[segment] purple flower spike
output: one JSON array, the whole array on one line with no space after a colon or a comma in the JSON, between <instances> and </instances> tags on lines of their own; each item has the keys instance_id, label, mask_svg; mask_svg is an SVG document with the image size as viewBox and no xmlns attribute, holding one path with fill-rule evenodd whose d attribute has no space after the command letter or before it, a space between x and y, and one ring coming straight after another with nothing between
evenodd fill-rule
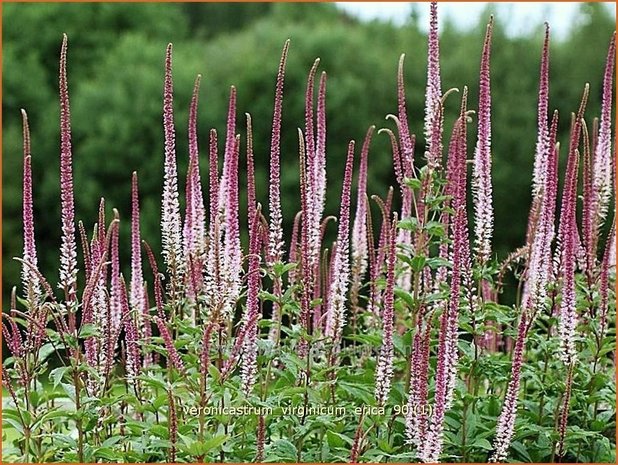
<instances>
[{"instance_id":1,"label":"purple flower spike","mask_svg":"<svg viewBox=\"0 0 618 465\"><path fill-rule=\"evenodd\" d=\"M110 327L113 332L118 331L121 325L122 307L122 296L120 282L120 270L119 247L119 226L120 222L118 212L115 208L114 211L114 219L111 228L111 276L110 280L111 290L111 297L110 306L111 310L110 315Z\"/></svg>"},{"instance_id":2,"label":"purple flower spike","mask_svg":"<svg viewBox=\"0 0 618 465\"><path fill-rule=\"evenodd\" d=\"M210 231L212 232L213 227L217 221L217 219L219 212L219 189L218 166L217 133L215 129L211 129L210 133L209 154L209 191L210 217L209 215Z\"/></svg>"},{"instance_id":3,"label":"purple flower spike","mask_svg":"<svg viewBox=\"0 0 618 465\"><path fill-rule=\"evenodd\" d=\"M182 230L179 201L175 144L175 134L173 108L172 50L172 44L168 44L166 53L165 66L165 75L163 109L163 116L165 143L164 182L162 201L162 214L161 223L163 254L168 271L172 274L172 280L180 282L182 274ZM179 283L171 283L174 285Z\"/></svg>"},{"instance_id":4,"label":"purple flower spike","mask_svg":"<svg viewBox=\"0 0 618 465\"><path fill-rule=\"evenodd\" d=\"M140 223L138 180L137 172L133 172L132 179L132 206L131 229L131 272L130 295L130 307L134 310L141 310L144 305L143 278L141 248Z\"/></svg>"},{"instance_id":5,"label":"purple flower spike","mask_svg":"<svg viewBox=\"0 0 618 465\"><path fill-rule=\"evenodd\" d=\"M375 130L375 126L370 126L367 131L361 151L361 158L359 170L355 216L352 235L352 270L353 274L352 281L356 294L360 288L362 278L367 270L368 260L367 212L366 189L367 191L367 171L369 147L373 134Z\"/></svg>"},{"instance_id":6,"label":"purple flower spike","mask_svg":"<svg viewBox=\"0 0 618 465\"><path fill-rule=\"evenodd\" d=\"M234 148L226 161L227 173L225 174L226 188L225 215L225 232L224 243L225 259L224 263L225 275L223 283L227 289L227 306L226 311L231 311L232 307L235 303L240 293L240 277L242 269L242 254L240 241L239 220L238 169L238 160L240 140L239 135L235 139Z\"/></svg>"},{"instance_id":7,"label":"purple flower spike","mask_svg":"<svg viewBox=\"0 0 618 465\"><path fill-rule=\"evenodd\" d=\"M616 48L614 31L609 47L603 83L603 93L601 114L598 141L594 158L594 178L593 185L596 196L595 202L596 204L597 218L601 222L606 218L609 204L611 199L612 181L611 139L612 109L612 97L613 77Z\"/></svg>"},{"instance_id":8,"label":"purple flower spike","mask_svg":"<svg viewBox=\"0 0 618 465\"><path fill-rule=\"evenodd\" d=\"M189 142L189 165L186 184L186 206L185 221L183 231L183 244L187 261L185 266L188 271L187 282L187 297L193 301L202 290L205 237L205 211L199 165L199 154L197 138L197 112L201 75L198 75L195 81L189 114L188 138ZM192 317L195 321L195 308L192 306Z\"/></svg>"},{"instance_id":9,"label":"purple flower spike","mask_svg":"<svg viewBox=\"0 0 618 465\"><path fill-rule=\"evenodd\" d=\"M187 210L185 216L185 222L183 232L184 246L187 254L191 254L195 257L200 257L204 245L205 223L205 211L200 173L199 160L199 154L197 138L197 115L201 75L198 75L195 81L189 114L189 124L188 128L189 140L189 168L187 176L186 199Z\"/></svg>"},{"instance_id":10,"label":"purple flower spike","mask_svg":"<svg viewBox=\"0 0 618 465\"><path fill-rule=\"evenodd\" d=\"M219 199L220 190L218 172L218 160L217 135L216 130L211 129L210 134L209 165L209 192L210 202L209 209L209 236L208 259L206 263L206 276L205 283L209 306L213 307L218 304L222 291L220 283L221 259L221 251L222 247L221 238L221 213L219 209L220 204Z\"/></svg>"},{"instance_id":11,"label":"purple flower spike","mask_svg":"<svg viewBox=\"0 0 618 465\"><path fill-rule=\"evenodd\" d=\"M551 273L552 262L551 257L551 246L554 236L555 211L557 194L558 164L558 152L555 147L558 119L557 110L553 116L548 146L551 147L548 152L549 157L545 163L541 189L542 195L538 218L534 235L532 239L529 257L528 274L525 282L522 303L523 308L538 312L544 309L547 292L547 286Z\"/></svg>"},{"instance_id":12,"label":"purple flower spike","mask_svg":"<svg viewBox=\"0 0 618 465\"><path fill-rule=\"evenodd\" d=\"M253 227L252 215L257 207L256 198L255 175L255 166L253 148L253 142L252 119L250 114L246 113L246 128L247 133L246 140L247 146L246 151L247 173L247 215L249 228Z\"/></svg>"},{"instance_id":13,"label":"purple flower spike","mask_svg":"<svg viewBox=\"0 0 618 465\"><path fill-rule=\"evenodd\" d=\"M248 396L255 383L257 371L257 352L258 324L261 316L260 309L259 295L260 285L260 252L261 239L259 219L260 213L259 205L254 211L252 215L252 224L250 228L250 240L249 253L247 303L244 321L244 327L243 356L241 360L241 368L242 386L243 392Z\"/></svg>"},{"instance_id":14,"label":"purple flower spike","mask_svg":"<svg viewBox=\"0 0 618 465\"><path fill-rule=\"evenodd\" d=\"M560 222L561 236L561 256L560 261L563 280L562 285L562 297L559 312L559 332L561 345L560 356L567 366L574 361L576 356L576 350L575 345L577 320L575 278L577 251L579 242L576 219L577 187L579 158L579 152L576 148L577 141L571 147L567 164L567 176L563 192Z\"/></svg>"},{"instance_id":15,"label":"purple flower spike","mask_svg":"<svg viewBox=\"0 0 618 465\"><path fill-rule=\"evenodd\" d=\"M434 134L437 119L441 119L440 113L441 99L440 55L439 48L438 23L438 2L432 2L430 8L430 26L428 40L428 56L427 79L426 89L424 131L427 143L427 151L429 155L428 163L432 166L439 166L440 160L436 155L441 154L441 148L434 147L435 139Z\"/></svg>"},{"instance_id":16,"label":"purple flower spike","mask_svg":"<svg viewBox=\"0 0 618 465\"><path fill-rule=\"evenodd\" d=\"M609 273L611 265L611 256L612 246L615 247L615 232L616 228L615 222L608 237L601 265L599 290L600 298L600 309L599 324L601 337L605 336L607 325L607 317L609 309Z\"/></svg>"},{"instance_id":17,"label":"purple flower spike","mask_svg":"<svg viewBox=\"0 0 618 465\"><path fill-rule=\"evenodd\" d=\"M28 300L32 311L41 299L41 289L38 277L35 271L37 267L37 255L34 230L34 222L32 188L31 154L30 133L26 111L22 109L23 133L23 235L24 239L23 260L30 265L22 264L22 280L24 288L24 294Z\"/></svg>"},{"instance_id":18,"label":"purple flower spike","mask_svg":"<svg viewBox=\"0 0 618 465\"><path fill-rule=\"evenodd\" d=\"M67 60L67 49L68 39L65 33L63 38L60 61L59 87L60 91L60 113L61 147L60 172L62 232L62 238L60 252L60 287L65 291L65 299L68 306L72 306L76 301L77 261L77 248L75 236L74 205L71 136L70 111L66 66ZM69 329L75 330L74 311L70 310Z\"/></svg>"},{"instance_id":19,"label":"purple flower spike","mask_svg":"<svg viewBox=\"0 0 618 465\"><path fill-rule=\"evenodd\" d=\"M390 390L393 374L393 365L394 349L393 342L394 320L394 295L395 279L396 245L397 215L394 212L392 225L389 232L386 283L386 287L383 298L384 306L382 314L382 343L376 369L376 387L375 394L378 405L384 406L388 398Z\"/></svg>"},{"instance_id":20,"label":"purple flower spike","mask_svg":"<svg viewBox=\"0 0 618 465\"><path fill-rule=\"evenodd\" d=\"M473 174L473 188L475 212L475 247L479 263L484 264L489 260L491 253L491 240L493 232L493 222L494 218L492 194L491 175L491 105L490 72L491 39L493 28L493 16L487 27L481 62L480 80L478 128L477 143L475 151Z\"/></svg>"},{"instance_id":21,"label":"purple flower spike","mask_svg":"<svg viewBox=\"0 0 618 465\"><path fill-rule=\"evenodd\" d=\"M549 90L549 51L550 31L549 24L545 22L545 36L541 60L539 84L538 107L538 133L535 153L533 177L533 200L538 197L544 184L546 176L547 162L547 158L550 152L549 141L548 114Z\"/></svg>"},{"instance_id":22,"label":"purple flower spike","mask_svg":"<svg viewBox=\"0 0 618 465\"><path fill-rule=\"evenodd\" d=\"M271 140L270 159L269 198L269 214L270 218L269 229L269 260L271 265L282 260L284 243L283 239L282 222L282 217L280 195L280 154L281 120L284 80L286 63L290 42L288 38L284 45L277 75L274 109L273 113L272 136Z\"/></svg>"},{"instance_id":23,"label":"purple flower spike","mask_svg":"<svg viewBox=\"0 0 618 465\"><path fill-rule=\"evenodd\" d=\"M164 320L165 318L163 307L163 293L161 283L161 276L158 270L156 260L151 248L146 241L143 241L146 251L147 255L152 271L153 275L154 291L155 303L159 319Z\"/></svg>"},{"instance_id":24,"label":"purple flower spike","mask_svg":"<svg viewBox=\"0 0 618 465\"><path fill-rule=\"evenodd\" d=\"M325 335L338 342L342 332L345 321L345 303L348 287L350 265L349 260L349 210L355 142L350 140L348 151L344 177L338 228L337 245L334 251L332 273L327 305L325 329Z\"/></svg>"},{"instance_id":25,"label":"purple flower spike","mask_svg":"<svg viewBox=\"0 0 618 465\"><path fill-rule=\"evenodd\" d=\"M126 353L126 366L127 376L130 384L136 384L136 379L140 372L141 365L140 354L138 343L138 331L134 320L130 313L128 298L125 282L121 278L121 293L123 320L123 325L125 333ZM134 314L140 317L140 309Z\"/></svg>"},{"instance_id":26,"label":"purple flower spike","mask_svg":"<svg viewBox=\"0 0 618 465\"><path fill-rule=\"evenodd\" d=\"M524 356L526 335L529 324L527 320L527 313L523 311L518 328L518 333L513 354L511 374L502 410L496 428L496 436L493 443L493 451L488 462L499 462L503 461L507 458L509 449L514 432L515 421L517 416L518 396L519 391L521 370L523 363Z\"/></svg>"},{"instance_id":27,"label":"purple flower spike","mask_svg":"<svg viewBox=\"0 0 618 465\"><path fill-rule=\"evenodd\" d=\"M227 198L226 189L228 173L229 169L228 164L228 159L233 156L233 152L235 147L236 127L236 87L231 85L228 106L228 110L226 128L226 137L225 142L223 166L218 196L219 200L219 208L225 211Z\"/></svg>"},{"instance_id":28,"label":"purple flower spike","mask_svg":"<svg viewBox=\"0 0 618 465\"><path fill-rule=\"evenodd\" d=\"M457 343L459 308L461 291L462 275L465 275L466 261L468 257L468 238L466 204L466 185L467 181L466 158L467 149L466 144L466 124L467 88L464 88L460 115L454 127L449 154L449 164L454 170L451 177L452 207L455 212L452 225L453 237L452 267L449 303L442 309L439 332L438 358L436 370L436 388L433 414L431 418L426 438L419 450L419 458L424 462L437 462L443 447L444 418L452 400L454 386L457 370Z\"/></svg>"},{"instance_id":29,"label":"purple flower spike","mask_svg":"<svg viewBox=\"0 0 618 465\"><path fill-rule=\"evenodd\" d=\"M578 111L571 127L569 142L568 155L567 172L560 212L560 221L558 230L557 245L554 258L554 274L556 278L562 275L562 260L564 256L563 252L566 232L570 225L566 220L569 215L568 210L572 207L571 203L575 204L576 199L565 198L566 193L568 198L572 193L573 189L577 190L577 167L574 162L575 157L575 153L578 149L579 142L581 136L584 112L587 104L589 92L589 85L586 83ZM575 187L566 185L573 176L575 176ZM577 245L575 245L575 250L579 249L579 238L577 238ZM575 170L574 175L568 169ZM575 233L579 234L576 227Z\"/></svg>"},{"instance_id":30,"label":"purple flower spike","mask_svg":"<svg viewBox=\"0 0 618 465\"><path fill-rule=\"evenodd\" d=\"M326 192L326 88L327 76L325 72L322 72L319 83L317 112L316 116L317 120L317 133L313 166L308 168L308 176L314 179L314 190L308 201L312 219L312 223L310 239L311 253L310 262L314 267L314 276L318 276L319 259L321 244L321 239L319 234L324 208Z\"/></svg>"},{"instance_id":31,"label":"purple flower spike","mask_svg":"<svg viewBox=\"0 0 618 465\"><path fill-rule=\"evenodd\" d=\"M408 120L406 108L406 101L404 80L403 69L405 54L401 54L398 67L397 83L398 85L398 125L401 145L403 162L411 165L413 162L413 146L408 124Z\"/></svg>"},{"instance_id":32,"label":"purple flower spike","mask_svg":"<svg viewBox=\"0 0 618 465\"><path fill-rule=\"evenodd\" d=\"M159 332L164 342L167 352L168 360L171 365L178 370L185 373L185 367L180 356L175 347L173 341L171 334L167 326L163 320L155 315L154 320L159 330Z\"/></svg>"}]
</instances>

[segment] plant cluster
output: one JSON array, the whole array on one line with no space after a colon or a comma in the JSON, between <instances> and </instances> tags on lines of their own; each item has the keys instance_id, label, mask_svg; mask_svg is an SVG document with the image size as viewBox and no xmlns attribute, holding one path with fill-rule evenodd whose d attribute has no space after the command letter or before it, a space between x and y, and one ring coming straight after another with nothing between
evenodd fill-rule
<instances>
[{"instance_id":1,"label":"plant cluster","mask_svg":"<svg viewBox=\"0 0 618 465\"><path fill-rule=\"evenodd\" d=\"M189 109L189 161L181 200L176 152L171 43L166 50L163 93L164 165L160 258L141 236L138 175L131 177L130 276L124 277L120 261L120 213L114 208L111 218L102 198L97 219L91 229L75 219L66 35L60 53L60 171L62 231L57 292L37 266L29 123L23 110L23 218L22 293L14 287L9 311L3 314L2 336L11 355L4 360L3 456L6 461L125 462L313 462L564 461L607 462L615 460L615 225L605 238L602 226L613 219L612 85L616 35L611 38L603 82L602 114L588 128L585 111L590 88L585 85L578 110L571 116L569 140L564 151L557 139L558 113L549 114L550 26L546 26L539 77L538 122L530 211L525 244L501 262L493 254L491 53L493 18L488 23L480 60L478 108L470 111L467 88L442 91L437 3L431 5L424 132L427 143L420 156L407 113L402 54L397 75L398 108L387 118L393 125L376 131L391 141L393 166L398 185L383 198L368 194L371 143L377 128L369 127L360 150L349 141L338 217L325 216L327 176L327 76L316 59L307 76L304 129L298 128L301 208L289 237L284 236L280 195L281 123L285 73L290 41L285 41L276 78L270 154L267 215L257 199L251 116L246 113L244 138L238 133L236 89L231 87L224 144L214 129L209 134L207 190L202 180L197 131L197 111L201 76L197 76ZM459 94L458 114L446 141L444 109ZM246 171L247 212L240 212L239 172ZM499 300L506 286L516 287L517 303L505 306ZM561 151L567 160L564 182L558 183ZM468 148L470 126L476 118L475 148ZM336 227L336 242L326 243L325 230ZM220 169L219 145L224 146Z\"/></svg>"}]
</instances>

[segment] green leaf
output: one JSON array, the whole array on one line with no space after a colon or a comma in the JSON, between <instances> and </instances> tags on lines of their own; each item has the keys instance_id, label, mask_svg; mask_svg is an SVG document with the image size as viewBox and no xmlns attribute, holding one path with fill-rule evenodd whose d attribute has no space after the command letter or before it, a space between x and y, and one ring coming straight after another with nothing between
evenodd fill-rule
<instances>
[{"instance_id":1,"label":"green leaf","mask_svg":"<svg viewBox=\"0 0 618 465\"><path fill-rule=\"evenodd\" d=\"M404 184L414 190L418 190L422 187L422 183L420 179L412 178L405 178L404 180Z\"/></svg>"},{"instance_id":2,"label":"green leaf","mask_svg":"<svg viewBox=\"0 0 618 465\"><path fill-rule=\"evenodd\" d=\"M525 447L521 442L517 441L513 441L510 446L522 457L528 462L532 462L532 460Z\"/></svg>"},{"instance_id":3,"label":"green leaf","mask_svg":"<svg viewBox=\"0 0 618 465\"><path fill-rule=\"evenodd\" d=\"M491 444L488 440L483 438L478 438L473 444L473 446L486 450L493 450L493 448Z\"/></svg>"},{"instance_id":4,"label":"green leaf","mask_svg":"<svg viewBox=\"0 0 618 465\"><path fill-rule=\"evenodd\" d=\"M422 256L419 255L412 258L411 263L411 267L413 271L418 273L419 272L424 268L426 261L426 257Z\"/></svg>"},{"instance_id":5,"label":"green leaf","mask_svg":"<svg viewBox=\"0 0 618 465\"><path fill-rule=\"evenodd\" d=\"M224 435L218 435L203 442L204 443L199 443L198 449L199 447L200 455L204 455L213 449L215 449L222 445L228 438L228 435L222 434Z\"/></svg>"},{"instance_id":6,"label":"green leaf","mask_svg":"<svg viewBox=\"0 0 618 465\"><path fill-rule=\"evenodd\" d=\"M279 439L274 442L271 447L269 451L269 461L277 461L292 462L296 462L297 458L297 450L295 446L289 441L285 439Z\"/></svg>"},{"instance_id":7,"label":"green leaf","mask_svg":"<svg viewBox=\"0 0 618 465\"><path fill-rule=\"evenodd\" d=\"M72 367L66 366L62 366L64 367L59 367L52 370L49 375L49 379L53 382L54 389L55 388L61 383L64 376L71 368Z\"/></svg>"}]
</instances>

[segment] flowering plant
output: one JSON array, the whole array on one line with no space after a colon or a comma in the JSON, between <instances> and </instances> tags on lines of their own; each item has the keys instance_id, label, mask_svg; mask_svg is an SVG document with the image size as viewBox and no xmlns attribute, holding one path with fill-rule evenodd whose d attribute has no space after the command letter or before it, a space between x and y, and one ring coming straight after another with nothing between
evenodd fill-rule
<instances>
[{"instance_id":1,"label":"flowering plant","mask_svg":"<svg viewBox=\"0 0 618 465\"><path fill-rule=\"evenodd\" d=\"M58 292L37 264L29 123L23 110L23 219L22 292L13 291L9 312L3 314L2 334L10 353L3 363L2 381L8 395L2 413L7 436L3 457L8 461L125 462L194 461L320 462L337 461L615 461L615 398L615 225L607 236L603 224L615 222L611 210L614 193L611 112L616 35L610 41L604 77L602 112L588 129L586 106L590 88L585 85L579 108L571 117L570 138L563 151L558 140L558 113L549 114L550 26L546 27L540 67L537 133L530 212L525 244L501 262L492 253L493 227L491 121L491 66L493 19L488 23L480 57L478 111L469 109L468 88L443 90L441 85L437 3L431 4L423 154L416 143L406 108L403 54L397 73L398 106L389 128L369 127L359 152L353 140L348 146L335 243L325 242L332 217L324 216L327 180L326 73L320 75L315 93L319 59L310 68L306 84L304 129L298 129L301 207L289 237L284 236L280 195L281 122L285 72L291 41L285 41L276 78L270 150L268 206L257 202L251 116L246 114L244 140L238 132L236 88L231 87L221 170L218 132L209 133L208 190L202 182L197 113L201 76L196 79L188 117L189 160L182 202L175 144L174 93L171 43L165 52L163 96L164 169L161 208L162 260L141 236L138 173L131 176L130 278L121 273L120 212L114 208L111 220L103 198L93 227L75 222L70 111L67 71L68 38L64 35L60 56L60 176L62 224ZM384 198L368 195L371 141L383 133L390 140L397 187ZM517 281L517 304L512 306L499 303L507 279ZM240 212L239 177L243 155L247 176L247 212ZM445 109L457 96L458 115L445 143ZM568 160L561 190L558 182L560 153ZM475 149L468 149L469 127L477 120ZM243 249L241 219L246 219L248 247Z\"/></svg>"}]
</instances>

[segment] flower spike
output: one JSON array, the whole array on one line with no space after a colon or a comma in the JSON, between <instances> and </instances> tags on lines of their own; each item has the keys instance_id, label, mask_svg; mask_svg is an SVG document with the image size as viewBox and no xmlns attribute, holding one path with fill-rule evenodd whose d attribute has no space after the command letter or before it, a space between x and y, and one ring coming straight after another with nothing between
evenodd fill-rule
<instances>
[{"instance_id":1,"label":"flower spike","mask_svg":"<svg viewBox=\"0 0 618 465\"><path fill-rule=\"evenodd\" d=\"M609 204L611 199L612 181L611 131L612 117L612 97L613 77L616 49L616 36L614 31L609 47L603 83L603 91L601 115L599 130L598 141L594 158L594 179L593 184L596 195L595 201L598 221L601 222L606 218Z\"/></svg>"},{"instance_id":2,"label":"flower spike","mask_svg":"<svg viewBox=\"0 0 618 465\"><path fill-rule=\"evenodd\" d=\"M348 287L350 265L349 260L349 209L354 153L354 141L349 142L343 185L337 242L333 258L333 274L330 279L331 283L327 305L325 332L326 336L338 341L341 336L345 320L345 303Z\"/></svg>"},{"instance_id":3,"label":"flower spike","mask_svg":"<svg viewBox=\"0 0 618 465\"><path fill-rule=\"evenodd\" d=\"M281 119L285 68L290 42L288 38L284 45L277 75L271 142L270 157L269 212L270 219L269 228L269 260L271 265L282 260L283 254L283 244L282 217L280 195L280 149L281 127Z\"/></svg>"},{"instance_id":4,"label":"flower spike","mask_svg":"<svg viewBox=\"0 0 618 465\"><path fill-rule=\"evenodd\" d=\"M182 230L179 201L175 141L173 106L172 52L172 44L168 44L166 52L165 65L165 74L163 108L163 117L165 141L164 182L162 201L162 214L161 223L163 254L167 268L172 276L172 286L177 286L182 275Z\"/></svg>"},{"instance_id":5,"label":"flower spike","mask_svg":"<svg viewBox=\"0 0 618 465\"><path fill-rule=\"evenodd\" d=\"M491 105L490 72L491 39L493 28L493 16L487 27L481 62L479 101L479 117L478 130L473 169L473 188L475 211L475 247L479 264L484 264L489 260L491 253L491 240L493 232L493 207L491 177Z\"/></svg>"},{"instance_id":6,"label":"flower spike","mask_svg":"<svg viewBox=\"0 0 618 465\"><path fill-rule=\"evenodd\" d=\"M27 298L32 310L36 306L41 299L41 289L37 274L34 270L37 266L37 255L34 231L33 196L32 195L32 179L30 133L28 119L26 111L22 109L23 133L23 233L24 239L23 260L31 265L22 264L22 280L24 288L24 294Z\"/></svg>"},{"instance_id":7,"label":"flower spike","mask_svg":"<svg viewBox=\"0 0 618 465\"><path fill-rule=\"evenodd\" d=\"M140 220L138 178L137 172L133 172L132 179L132 205L131 228L131 272L130 295L130 305L131 309L141 311L144 305L143 278L141 249Z\"/></svg>"},{"instance_id":8,"label":"flower spike","mask_svg":"<svg viewBox=\"0 0 618 465\"><path fill-rule=\"evenodd\" d=\"M388 398L393 374L393 365L394 349L393 342L394 320L394 306L396 246L397 213L394 213L391 227L389 232L386 283L386 288L384 294L384 308L382 314L382 342L376 370L376 387L375 394L378 405L384 406Z\"/></svg>"},{"instance_id":9,"label":"flower spike","mask_svg":"<svg viewBox=\"0 0 618 465\"><path fill-rule=\"evenodd\" d=\"M62 239L60 251L60 287L64 290L66 303L71 308L76 301L77 273L77 248L75 236L74 202L72 157L70 110L66 65L67 61L67 53L68 39L65 33L63 38L60 61L60 75L59 79L60 97L60 118L61 138L60 171L62 226ZM75 321L74 309L69 309L69 329L75 330Z\"/></svg>"},{"instance_id":10,"label":"flower spike","mask_svg":"<svg viewBox=\"0 0 618 465\"><path fill-rule=\"evenodd\" d=\"M427 79L425 101L425 110L424 131L427 144L427 151L430 156L428 162L435 167L441 161L433 156L442 152L438 147L433 147L434 139L434 133L436 126L436 120L442 116L439 116L441 101L441 93L440 60L438 28L438 3L433 1L430 7L430 24L428 40L428 56Z\"/></svg>"}]
</instances>

